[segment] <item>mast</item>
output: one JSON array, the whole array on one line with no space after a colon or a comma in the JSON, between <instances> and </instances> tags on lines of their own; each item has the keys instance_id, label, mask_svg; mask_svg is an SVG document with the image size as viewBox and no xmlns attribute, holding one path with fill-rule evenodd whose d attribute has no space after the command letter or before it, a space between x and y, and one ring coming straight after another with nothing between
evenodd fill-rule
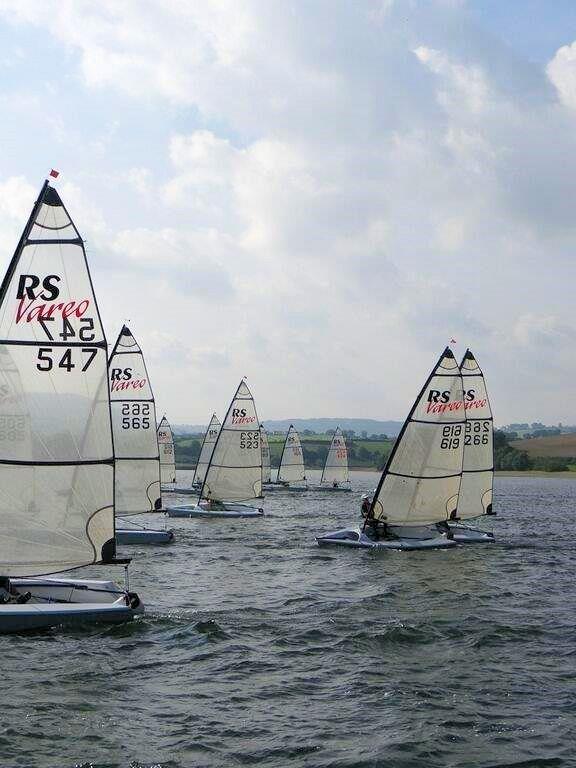
<instances>
[{"instance_id":1,"label":"mast","mask_svg":"<svg viewBox=\"0 0 576 768\"><path fill-rule=\"evenodd\" d=\"M280 482L281 478L281 474L282 466L287 445L289 436L291 432L294 428L292 424L291 424L286 435L282 451L278 468L277 477L277 482Z\"/></svg>"},{"instance_id":2,"label":"mast","mask_svg":"<svg viewBox=\"0 0 576 768\"><path fill-rule=\"evenodd\" d=\"M3 575L40 576L96 563L113 562L115 554L114 501L114 459L106 365L107 345L81 237L56 190L45 181L21 236L0 289L0 349L7 391L1 410L4 421L18 426L18 438L12 429L0 430L0 486L6 490L0 496L0 571Z\"/></svg>"},{"instance_id":3,"label":"mast","mask_svg":"<svg viewBox=\"0 0 576 768\"><path fill-rule=\"evenodd\" d=\"M447 520L456 508L462 473L464 450L465 415L462 378L452 351L446 347L415 401L389 456L372 501L369 517L394 525L425 525Z\"/></svg>"}]
</instances>

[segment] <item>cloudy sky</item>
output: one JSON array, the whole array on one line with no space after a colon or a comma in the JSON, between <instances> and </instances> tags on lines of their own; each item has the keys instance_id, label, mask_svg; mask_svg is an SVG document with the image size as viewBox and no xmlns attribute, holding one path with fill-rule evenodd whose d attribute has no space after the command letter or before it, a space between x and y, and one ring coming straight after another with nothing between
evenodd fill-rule
<instances>
[{"instance_id":1,"label":"cloudy sky","mask_svg":"<svg viewBox=\"0 0 576 768\"><path fill-rule=\"evenodd\" d=\"M572 384L576 377L574 297L576 281L576 5L567 0L279 0L0 0L0 266L5 269L42 180L51 167L60 169L59 190L86 241L94 282L110 342L127 319L145 351L159 407L173 422L204 423L212 409L222 414L240 378L246 374L262 418L329 416L403 418L445 343L455 337L457 354L470 345L485 371L497 423L520 420L576 423Z\"/></svg>"}]
</instances>

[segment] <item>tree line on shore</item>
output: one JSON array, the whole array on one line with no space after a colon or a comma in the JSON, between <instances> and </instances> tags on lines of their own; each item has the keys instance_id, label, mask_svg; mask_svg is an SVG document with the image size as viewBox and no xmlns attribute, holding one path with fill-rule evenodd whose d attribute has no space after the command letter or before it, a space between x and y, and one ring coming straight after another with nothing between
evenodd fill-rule
<instances>
[{"instance_id":1,"label":"tree line on shore","mask_svg":"<svg viewBox=\"0 0 576 768\"><path fill-rule=\"evenodd\" d=\"M494 462L496 471L546 471L550 472L567 471L576 465L576 457L530 457L526 451L518 450L509 444L509 435L502 431L494 430ZM348 433L346 437L350 468L383 470L395 440L381 435L377 441L369 439L353 437ZM302 443L305 465L310 468L320 469L324 466L332 435L326 434L303 440ZM178 435L175 439L175 451L176 463L181 467L194 467L198 460L202 443L202 436ZM279 467L283 441L270 439L271 467Z\"/></svg>"}]
</instances>

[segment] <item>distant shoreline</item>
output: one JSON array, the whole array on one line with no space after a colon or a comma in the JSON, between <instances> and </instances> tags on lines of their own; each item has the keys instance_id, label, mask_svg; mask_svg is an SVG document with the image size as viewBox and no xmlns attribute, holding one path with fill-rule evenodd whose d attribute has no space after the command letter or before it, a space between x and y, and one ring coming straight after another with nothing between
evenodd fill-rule
<instances>
[{"instance_id":1,"label":"distant shoreline","mask_svg":"<svg viewBox=\"0 0 576 768\"><path fill-rule=\"evenodd\" d=\"M566 471L550 472L539 470L527 470L523 471L517 470L509 471L496 471L495 474L498 477L544 477L572 479L576 480L576 471ZM374 467L350 467L350 471L372 473L380 474L381 470ZM175 469L183 471L191 471L195 469L195 465L185 464L177 464ZM306 468L315 471L321 471L321 468Z\"/></svg>"}]
</instances>

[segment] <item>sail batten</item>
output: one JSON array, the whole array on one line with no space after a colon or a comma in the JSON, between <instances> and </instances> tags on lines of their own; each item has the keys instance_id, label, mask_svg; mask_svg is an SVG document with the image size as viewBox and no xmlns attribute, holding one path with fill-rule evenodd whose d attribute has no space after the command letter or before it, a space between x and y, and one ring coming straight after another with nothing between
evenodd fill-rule
<instances>
[{"instance_id":1,"label":"sail batten","mask_svg":"<svg viewBox=\"0 0 576 768\"><path fill-rule=\"evenodd\" d=\"M390 525L414 526L431 524L450 519L457 507L464 453L465 410L462 379L459 367L450 349L446 348L418 396L403 426L386 464L372 502L371 516Z\"/></svg>"},{"instance_id":2,"label":"sail batten","mask_svg":"<svg viewBox=\"0 0 576 768\"><path fill-rule=\"evenodd\" d=\"M452 516L456 519L462 520L471 519L492 513L493 478L494 470L493 441L493 418L483 373L471 351L467 349L460 366L463 383L466 418L462 479L457 509Z\"/></svg>"},{"instance_id":3,"label":"sail batten","mask_svg":"<svg viewBox=\"0 0 576 768\"><path fill-rule=\"evenodd\" d=\"M293 425L290 425L284 444L278 472L278 481L283 482L300 482L306 480L303 454L299 435Z\"/></svg>"},{"instance_id":4,"label":"sail batten","mask_svg":"<svg viewBox=\"0 0 576 768\"><path fill-rule=\"evenodd\" d=\"M109 361L110 394L116 462L115 473L116 514L137 514L161 509L160 476L160 453L156 430L155 402L142 351L128 327L123 325ZM127 366L123 357L130 354L130 362Z\"/></svg>"},{"instance_id":5,"label":"sail batten","mask_svg":"<svg viewBox=\"0 0 576 768\"><path fill-rule=\"evenodd\" d=\"M260 429L253 397L246 383L242 380L233 398L214 445L200 494L201 498L226 502L241 502L262 496L262 455L260 441Z\"/></svg>"},{"instance_id":6,"label":"sail batten","mask_svg":"<svg viewBox=\"0 0 576 768\"><path fill-rule=\"evenodd\" d=\"M107 374L107 344L90 276L83 242L56 190L45 182L25 227L0 289L0 526L0 575L40 576L108 560L114 557L114 503L113 488L114 462Z\"/></svg>"},{"instance_id":7,"label":"sail batten","mask_svg":"<svg viewBox=\"0 0 576 768\"><path fill-rule=\"evenodd\" d=\"M164 415L157 429L157 435L160 457L161 484L172 484L176 482L176 477L175 456L173 435L171 426Z\"/></svg>"},{"instance_id":8,"label":"sail batten","mask_svg":"<svg viewBox=\"0 0 576 768\"><path fill-rule=\"evenodd\" d=\"M349 482L348 456L346 444L341 428L338 426L334 433L325 462L321 478L321 484L340 484Z\"/></svg>"}]
</instances>

